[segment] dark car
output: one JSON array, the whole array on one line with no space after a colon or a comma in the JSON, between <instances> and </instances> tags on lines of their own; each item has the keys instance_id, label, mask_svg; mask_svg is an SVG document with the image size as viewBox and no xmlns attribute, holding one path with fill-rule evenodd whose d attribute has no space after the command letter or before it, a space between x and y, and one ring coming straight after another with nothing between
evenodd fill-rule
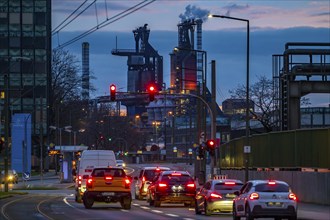
<instances>
[{"instance_id":1,"label":"dark car","mask_svg":"<svg viewBox=\"0 0 330 220\"><path fill-rule=\"evenodd\" d=\"M191 176L187 171L163 171L156 176L153 180L148 188L147 197L147 201L151 207L152 206L159 207L163 203L184 203L185 206L195 207L196 184L195 184L194 180Z\"/></svg>"},{"instance_id":2,"label":"dark car","mask_svg":"<svg viewBox=\"0 0 330 220\"><path fill-rule=\"evenodd\" d=\"M18 181L18 177L19 179L17 172L14 170L8 170L7 182L10 183L16 183L17 185ZM3 184L5 183L5 170L2 170L1 173L0 177L2 185Z\"/></svg>"}]
</instances>

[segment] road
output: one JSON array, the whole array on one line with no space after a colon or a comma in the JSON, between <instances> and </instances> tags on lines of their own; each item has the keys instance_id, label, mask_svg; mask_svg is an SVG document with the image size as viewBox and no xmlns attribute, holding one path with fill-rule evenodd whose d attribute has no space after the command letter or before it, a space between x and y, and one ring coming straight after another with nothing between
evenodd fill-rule
<instances>
[{"instance_id":1,"label":"road","mask_svg":"<svg viewBox=\"0 0 330 220\"><path fill-rule=\"evenodd\" d=\"M148 203L144 200L136 200L134 197L135 193L132 192L133 198L132 207L129 211L122 209L119 203L112 203L108 204L102 203L95 203L92 209L88 210L84 208L83 204L74 202L74 190L71 183L60 184L58 178L54 177L45 177L41 184L40 180L29 181L24 184L31 185L55 186L61 188L57 190L28 190L29 194L25 195L18 195L13 197L0 200L1 206L1 215L0 219L10 219L14 220L19 219L49 219L47 220L56 219L62 220L79 219L119 219L123 220L128 219L140 220L155 219L166 219L187 220L198 219L202 220L207 219L220 219L227 220L232 219L231 213L208 216L200 215L196 215L194 209L185 207L181 204L176 205L170 204L164 204L160 207L150 207ZM330 219L330 206L321 206L299 203L298 219L303 220L326 220ZM138 166L134 165L129 167L126 171L133 176L137 175ZM15 188L24 185L22 182L16 185L10 186ZM182 165L182 169L190 169L189 165ZM172 165L168 165L179 168L180 164Z\"/></svg>"}]
</instances>

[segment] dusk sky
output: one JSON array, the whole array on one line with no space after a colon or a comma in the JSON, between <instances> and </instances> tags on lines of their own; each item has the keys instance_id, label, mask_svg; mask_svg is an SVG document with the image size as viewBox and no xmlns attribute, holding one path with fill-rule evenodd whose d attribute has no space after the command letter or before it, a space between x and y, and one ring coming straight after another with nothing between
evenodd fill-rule
<instances>
[{"instance_id":1,"label":"dusk sky","mask_svg":"<svg viewBox=\"0 0 330 220\"><path fill-rule=\"evenodd\" d=\"M269 1L265 0L251 1L189 0L160 0L156 1L128 0L98 0L94 5L92 0L52 0L52 30L55 31L52 39L54 48L62 45L99 25L99 28L86 36L64 47L68 51L77 56L81 61L81 42L90 42L90 69L96 78L92 82L98 90L92 96L109 95L109 84L114 83L123 91L127 91L127 57L113 56L110 51L115 48L122 49L134 49L135 41L131 31L147 23L151 31L149 41L152 45L164 59L164 81L169 87L170 68L169 55L178 43L177 25L183 17L187 18L196 17L205 19L203 26L203 34L202 47L207 53L208 63L212 60L216 60L217 94L216 93L218 104L230 97L228 90L236 88L240 84L245 84L246 76L246 22L216 18L207 18L207 14L225 15L249 20L250 26L250 84L254 83L258 76L264 75L271 79L272 75L272 55L283 54L286 42L330 42L330 0L311 1L305 0L279 0ZM330 93L326 94L308 95L313 106L328 106L330 102ZM83 4L71 18L75 17L80 14L74 21L62 28L57 27L82 4ZM140 3L142 8L123 17L117 15ZM208 77L212 66L208 64ZM92 5L84 11L88 4Z\"/></svg>"}]
</instances>

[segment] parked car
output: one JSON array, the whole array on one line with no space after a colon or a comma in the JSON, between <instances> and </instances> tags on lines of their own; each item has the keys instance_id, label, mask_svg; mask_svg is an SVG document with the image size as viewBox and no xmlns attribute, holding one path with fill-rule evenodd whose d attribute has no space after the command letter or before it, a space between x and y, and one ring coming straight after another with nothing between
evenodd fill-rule
<instances>
[{"instance_id":1,"label":"parked car","mask_svg":"<svg viewBox=\"0 0 330 220\"><path fill-rule=\"evenodd\" d=\"M17 185L18 181L18 177L19 179L17 172L14 170L10 170L12 169L8 170L7 182L10 183L16 183ZM2 185L3 184L5 183L5 170L2 170L1 173L0 177Z\"/></svg>"},{"instance_id":2,"label":"parked car","mask_svg":"<svg viewBox=\"0 0 330 220\"><path fill-rule=\"evenodd\" d=\"M237 196L233 202L233 220L240 220L241 217L244 217L249 220L256 218L274 218L276 219L287 218L290 220L297 220L297 198L295 194L291 191L290 187L287 183L283 181L273 180L252 180L244 184L240 191L234 192Z\"/></svg>"},{"instance_id":3,"label":"parked car","mask_svg":"<svg viewBox=\"0 0 330 220\"><path fill-rule=\"evenodd\" d=\"M166 167L160 167L156 166L158 167L146 167L142 168L138 176L133 179L137 180L135 182L135 198L138 199L142 200L146 196L148 187L149 187L150 183L151 180L158 174L163 171L170 170L170 168Z\"/></svg>"},{"instance_id":4,"label":"parked car","mask_svg":"<svg viewBox=\"0 0 330 220\"><path fill-rule=\"evenodd\" d=\"M190 174L186 171L163 171L157 175L152 181L148 188L147 195L147 202L149 202L149 205L157 207L161 206L161 203L182 203L186 206L195 207L196 184L195 184L194 180Z\"/></svg>"},{"instance_id":5,"label":"parked car","mask_svg":"<svg viewBox=\"0 0 330 220\"><path fill-rule=\"evenodd\" d=\"M196 203L195 210L196 214L201 214L202 211L206 215L210 215L214 213L228 212L232 212L233 206L233 200L236 196L233 192L240 190L243 185L242 181L234 179L214 179L206 182L201 189L197 192L196 197Z\"/></svg>"},{"instance_id":6,"label":"parked car","mask_svg":"<svg viewBox=\"0 0 330 220\"><path fill-rule=\"evenodd\" d=\"M124 161L122 160L116 160L116 166L119 167L124 167L122 168L126 167L126 165Z\"/></svg>"}]
</instances>

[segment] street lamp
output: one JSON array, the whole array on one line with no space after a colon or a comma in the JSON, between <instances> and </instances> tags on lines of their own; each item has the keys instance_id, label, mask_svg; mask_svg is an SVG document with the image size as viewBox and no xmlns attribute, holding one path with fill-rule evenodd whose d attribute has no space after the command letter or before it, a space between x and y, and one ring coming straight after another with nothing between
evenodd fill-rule
<instances>
[{"instance_id":1,"label":"street lamp","mask_svg":"<svg viewBox=\"0 0 330 220\"><path fill-rule=\"evenodd\" d=\"M249 25L249 21L248 19L244 19L233 17L226 16L220 15L216 15L210 14L208 17L222 18L227 19L236 20L246 22L247 26L247 40L246 63L246 133L245 146L249 146L249 121L249 96L249 46L250 42L249 38L250 32ZM245 181L248 181L248 156L246 153L245 166Z\"/></svg>"},{"instance_id":2,"label":"street lamp","mask_svg":"<svg viewBox=\"0 0 330 220\"><path fill-rule=\"evenodd\" d=\"M66 128L64 131L71 133L75 134L74 135L73 139L74 137L73 144L76 145L77 139L77 133L81 133L85 132L85 129L79 129L78 131L74 131L70 129L72 128ZM71 139L70 142L71 144Z\"/></svg>"}]
</instances>

